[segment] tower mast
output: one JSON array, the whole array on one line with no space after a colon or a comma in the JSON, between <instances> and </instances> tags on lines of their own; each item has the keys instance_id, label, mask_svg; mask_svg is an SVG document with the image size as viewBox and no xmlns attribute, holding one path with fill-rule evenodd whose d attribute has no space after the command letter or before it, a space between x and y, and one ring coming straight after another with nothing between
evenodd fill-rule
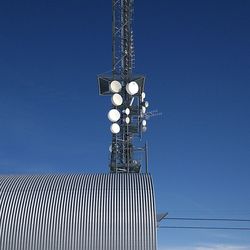
<instances>
[{"instance_id":1,"label":"tower mast","mask_svg":"<svg viewBox=\"0 0 250 250\"><path fill-rule=\"evenodd\" d=\"M133 35L132 27L133 19L134 4L134 0L112 0L113 4L113 20L112 25L113 25L112 29L113 49L112 48L113 56L113 68L112 66L113 75L121 75L121 77L124 81L128 81L131 76L132 72L133 64L134 60Z\"/></svg>"},{"instance_id":2,"label":"tower mast","mask_svg":"<svg viewBox=\"0 0 250 250\"><path fill-rule=\"evenodd\" d=\"M108 117L111 122L112 142L110 149L111 154L109 167L111 172L138 173L140 172L142 162L137 158L136 154L140 153L147 152L146 147L140 147L136 146L135 139L141 139L142 132L146 130L146 124L145 115L148 104L145 100L144 84L145 76L134 75L132 71L134 67L135 58L134 51L134 44L132 27L134 10L134 0L112 0L112 9L113 13L112 24L112 75L108 76L102 75L98 77L99 85L99 91L101 95L111 95L112 107L108 114Z\"/></svg>"}]
</instances>

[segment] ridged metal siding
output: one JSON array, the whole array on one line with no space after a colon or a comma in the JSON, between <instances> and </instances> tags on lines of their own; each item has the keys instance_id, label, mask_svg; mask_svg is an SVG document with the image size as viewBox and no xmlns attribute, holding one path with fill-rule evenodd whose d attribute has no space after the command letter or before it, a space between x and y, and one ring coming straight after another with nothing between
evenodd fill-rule
<instances>
[{"instance_id":1,"label":"ridged metal siding","mask_svg":"<svg viewBox=\"0 0 250 250\"><path fill-rule=\"evenodd\" d=\"M27 176L0 176L0 250L6 250L156 250L156 218L153 185L150 175L144 174L93 174L91 175L49 175Z\"/></svg>"}]
</instances>

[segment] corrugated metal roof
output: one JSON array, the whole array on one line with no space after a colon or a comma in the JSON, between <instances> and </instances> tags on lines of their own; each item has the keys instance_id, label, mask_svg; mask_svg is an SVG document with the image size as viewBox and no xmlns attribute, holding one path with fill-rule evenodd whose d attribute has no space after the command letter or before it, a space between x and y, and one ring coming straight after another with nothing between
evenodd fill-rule
<instances>
[{"instance_id":1,"label":"corrugated metal roof","mask_svg":"<svg viewBox=\"0 0 250 250\"><path fill-rule=\"evenodd\" d=\"M147 174L93 174L85 175L78 174L74 175L45 175L23 176L0 176L0 250L104 250L156 250L156 217L153 185L151 176Z\"/></svg>"}]
</instances>

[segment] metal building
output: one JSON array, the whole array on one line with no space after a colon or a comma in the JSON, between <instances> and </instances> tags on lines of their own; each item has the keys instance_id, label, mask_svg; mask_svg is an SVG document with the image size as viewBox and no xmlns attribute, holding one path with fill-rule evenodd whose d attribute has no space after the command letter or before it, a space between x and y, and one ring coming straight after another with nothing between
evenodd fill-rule
<instances>
[{"instance_id":1,"label":"metal building","mask_svg":"<svg viewBox=\"0 0 250 250\"><path fill-rule=\"evenodd\" d=\"M0 176L0 250L6 250L126 250L156 250L156 217L153 184L150 174L130 174L95 174L85 175L81 174L71 175L51 175L17 176Z\"/></svg>"}]
</instances>

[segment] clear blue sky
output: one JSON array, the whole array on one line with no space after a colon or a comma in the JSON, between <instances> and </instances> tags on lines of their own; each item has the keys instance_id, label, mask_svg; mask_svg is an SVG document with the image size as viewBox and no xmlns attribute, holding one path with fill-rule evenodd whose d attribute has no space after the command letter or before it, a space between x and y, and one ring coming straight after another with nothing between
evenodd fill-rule
<instances>
[{"instance_id":1,"label":"clear blue sky","mask_svg":"<svg viewBox=\"0 0 250 250\"><path fill-rule=\"evenodd\" d=\"M223 217L250 218L250 16L250 0L167 0L163 1L135 0L135 27L136 71L147 75L146 91L152 110L159 109L164 115L150 119L146 137L150 146L150 170L154 178L158 210L169 212L170 216ZM110 99L98 96L96 75L111 69L111 0L71 1L30 1L9 0L0 2L0 174L41 173L65 173L78 172L85 173L108 172L108 149L111 138L108 120L106 116L110 106ZM167 229L162 229L158 232L159 250L250 250L250 232L228 231L194 231ZM250 226L246 223L229 224L221 223L198 223L194 225ZM164 225L191 225L186 223L169 222Z\"/></svg>"}]
</instances>

